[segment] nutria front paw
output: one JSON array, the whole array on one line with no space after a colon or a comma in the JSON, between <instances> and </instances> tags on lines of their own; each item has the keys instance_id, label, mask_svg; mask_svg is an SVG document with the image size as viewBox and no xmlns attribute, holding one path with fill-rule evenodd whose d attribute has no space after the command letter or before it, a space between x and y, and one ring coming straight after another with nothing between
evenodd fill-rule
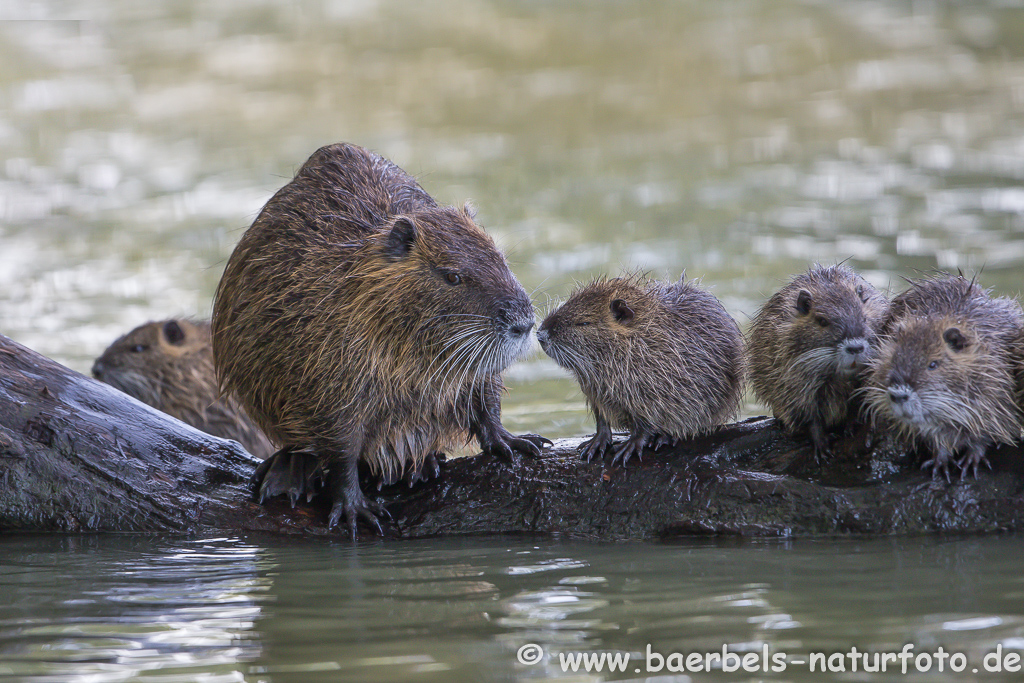
<instances>
[{"instance_id":1,"label":"nutria front paw","mask_svg":"<svg viewBox=\"0 0 1024 683\"><path fill-rule=\"evenodd\" d=\"M644 433L633 433L626 441L615 448L613 454L611 465L615 466L620 463L624 466L633 455L637 456L638 460L642 460L642 452L648 440L648 435Z\"/></svg>"},{"instance_id":2,"label":"nutria front paw","mask_svg":"<svg viewBox=\"0 0 1024 683\"><path fill-rule=\"evenodd\" d=\"M830 448L828 432L819 419L813 419L809 428L809 433L812 444L812 451L814 460L816 464L821 464L832 455Z\"/></svg>"},{"instance_id":3,"label":"nutria front paw","mask_svg":"<svg viewBox=\"0 0 1024 683\"><path fill-rule=\"evenodd\" d=\"M357 500L335 500L328 518L328 529L332 529L344 518L347 524L352 541L357 539L357 523L360 518L379 536L384 536L380 522L380 518L392 519L390 514L383 506L360 495Z\"/></svg>"},{"instance_id":4,"label":"nutria front paw","mask_svg":"<svg viewBox=\"0 0 1024 683\"><path fill-rule=\"evenodd\" d=\"M543 446L553 444L549 439L535 434L514 435L501 427L494 436L486 441L481 440L482 453L496 455L508 463L513 461L513 451L517 451L525 455L533 457L539 456Z\"/></svg>"},{"instance_id":5,"label":"nutria front paw","mask_svg":"<svg viewBox=\"0 0 1024 683\"><path fill-rule=\"evenodd\" d=\"M947 483L951 483L950 472L950 462L954 462L952 456L944 452L939 452L930 459L922 463L921 469L931 469L933 481L940 480L940 474L944 477Z\"/></svg>"},{"instance_id":6,"label":"nutria front paw","mask_svg":"<svg viewBox=\"0 0 1024 683\"><path fill-rule=\"evenodd\" d=\"M983 464L991 470L991 465L985 454L985 449L983 446L970 449L957 464L961 469L961 481L965 480L969 471L972 471L974 478L977 479L979 466Z\"/></svg>"},{"instance_id":7,"label":"nutria front paw","mask_svg":"<svg viewBox=\"0 0 1024 683\"><path fill-rule=\"evenodd\" d=\"M580 455L583 462L591 462L595 456L599 458L610 448L613 443L613 439L611 433L604 434L599 431L590 440L583 442L579 448Z\"/></svg>"}]
</instances>

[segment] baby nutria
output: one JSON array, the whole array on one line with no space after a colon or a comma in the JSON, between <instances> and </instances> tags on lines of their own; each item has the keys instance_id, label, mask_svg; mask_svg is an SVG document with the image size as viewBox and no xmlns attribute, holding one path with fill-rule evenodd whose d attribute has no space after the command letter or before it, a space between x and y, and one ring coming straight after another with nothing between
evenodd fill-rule
<instances>
[{"instance_id":1,"label":"baby nutria","mask_svg":"<svg viewBox=\"0 0 1024 683\"><path fill-rule=\"evenodd\" d=\"M684 278L671 284L648 280L639 273L624 277L595 281L576 290L567 301L544 319L537 336L544 351L576 377L596 420L596 435L582 446L582 460L589 461L613 445L612 428L628 429L631 436L614 450L612 464L627 462L633 454L640 456L646 444L656 448L709 430L736 415L743 387L743 339L738 327L715 296Z\"/></svg>"},{"instance_id":2,"label":"baby nutria","mask_svg":"<svg viewBox=\"0 0 1024 683\"><path fill-rule=\"evenodd\" d=\"M924 463L937 479L941 473L949 481L949 465L959 453L962 479L970 469L976 474L989 446L1016 441L1021 432L1021 413L1015 399L1016 382L1014 360L1018 338L1024 328L1024 315L1015 299L993 298L972 279L944 274L910 282L912 287L893 300L893 311L876 358L871 363L870 385L865 389L867 408L878 423L893 426L907 441L918 441L930 448L932 457Z\"/></svg>"},{"instance_id":3,"label":"baby nutria","mask_svg":"<svg viewBox=\"0 0 1024 683\"><path fill-rule=\"evenodd\" d=\"M213 362L209 322L197 322L173 319L143 324L115 340L93 364L92 373L95 378L109 384L143 402L209 434L238 441L253 455L263 459L276 450L263 433L248 417L236 401L229 397L220 397Z\"/></svg>"},{"instance_id":4,"label":"baby nutria","mask_svg":"<svg viewBox=\"0 0 1024 683\"><path fill-rule=\"evenodd\" d=\"M850 411L851 400L867 362L871 358L888 306L885 296L847 266L840 264L832 266L813 265L807 272L796 277L768 300L754 318L747 339L750 379L754 394L772 409L775 416L791 433L807 427L817 458L827 452L827 431L843 423Z\"/></svg>"},{"instance_id":5,"label":"baby nutria","mask_svg":"<svg viewBox=\"0 0 1024 683\"><path fill-rule=\"evenodd\" d=\"M359 487L358 462L365 461L373 472L389 481L410 464L418 470L425 459L476 438L484 452L511 458L513 450L535 455L546 440L536 435L513 436L500 420L501 371L530 351L534 312L529 298L490 237L474 221L471 210L438 205L411 176L385 158L355 145L340 143L316 150L291 181L271 198L231 254L216 293L213 316L213 353L222 386L237 395L254 419L283 448L259 468L253 478L259 500L281 493L310 496L311 479L324 473L333 505L328 521L332 528L344 516L354 538L358 516L380 531L377 515L387 513L365 497Z\"/></svg>"}]
</instances>

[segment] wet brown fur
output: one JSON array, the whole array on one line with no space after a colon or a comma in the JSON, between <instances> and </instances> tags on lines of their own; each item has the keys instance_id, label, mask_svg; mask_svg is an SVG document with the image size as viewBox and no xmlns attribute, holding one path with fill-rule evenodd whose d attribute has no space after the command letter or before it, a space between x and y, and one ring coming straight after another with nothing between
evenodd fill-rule
<instances>
[{"instance_id":1,"label":"wet brown fur","mask_svg":"<svg viewBox=\"0 0 1024 683\"><path fill-rule=\"evenodd\" d=\"M1017 403L1016 358L1024 317L1016 299L992 297L975 282L960 275L942 275L911 281L911 287L893 300L892 310L878 355L872 364L866 404L876 423L896 429L908 442L920 442L929 448L933 456L924 464L947 476L949 464L958 454L964 454L959 463L963 475L983 462L986 449L993 444L1014 442L1021 434L1021 412Z\"/></svg>"},{"instance_id":2,"label":"wet brown fur","mask_svg":"<svg viewBox=\"0 0 1024 683\"><path fill-rule=\"evenodd\" d=\"M873 355L888 306L885 296L847 266L840 264L832 266L816 265L792 280L768 300L754 318L747 337L750 382L756 397L770 407L776 417L792 432L808 427L817 454L827 450L826 432L843 424L851 414L851 407L866 363ZM863 340L864 353L855 355L847 351L851 343L860 344Z\"/></svg>"},{"instance_id":3,"label":"wet brown fur","mask_svg":"<svg viewBox=\"0 0 1024 683\"><path fill-rule=\"evenodd\" d=\"M265 458L276 450L263 433L233 398L220 396L214 367L209 322L178 319L145 323L114 341L94 363L92 371L94 377L121 390L139 400L211 435L236 440L256 457Z\"/></svg>"},{"instance_id":4,"label":"wet brown fur","mask_svg":"<svg viewBox=\"0 0 1024 683\"><path fill-rule=\"evenodd\" d=\"M473 433L486 450L509 451L510 435L500 426L501 371L528 350L528 332L534 323L531 302L490 237L476 225L469 210L438 205L409 175L384 158L355 145L339 144L319 149L264 208L231 255L216 294L213 321L214 353L223 387L237 395L263 429L286 448L311 450L323 458L363 459L374 472L393 479L408 465L416 467L429 455L463 445ZM349 496L362 500L357 488Z\"/></svg>"},{"instance_id":5,"label":"wet brown fur","mask_svg":"<svg viewBox=\"0 0 1024 683\"><path fill-rule=\"evenodd\" d=\"M735 416L740 401L744 375L742 334L719 300L693 281L659 282L637 275L596 281L577 289L562 305L547 316L537 333L547 354L574 374L598 423L598 433L584 449L585 460L599 454L612 444L609 427L631 430L631 439L617 449L615 459L626 461L634 451L638 456L646 443L656 445L703 433Z\"/></svg>"}]
</instances>

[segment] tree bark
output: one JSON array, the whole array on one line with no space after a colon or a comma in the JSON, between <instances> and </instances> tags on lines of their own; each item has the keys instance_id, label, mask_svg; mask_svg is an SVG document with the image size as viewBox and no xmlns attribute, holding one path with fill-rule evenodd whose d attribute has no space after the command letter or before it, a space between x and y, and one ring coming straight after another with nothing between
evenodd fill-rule
<instances>
[{"instance_id":1,"label":"tree bark","mask_svg":"<svg viewBox=\"0 0 1024 683\"><path fill-rule=\"evenodd\" d=\"M512 464L484 455L444 461L439 479L409 489L400 484L377 494L394 519L384 525L388 536L407 538L459 534L530 533L609 540L660 539L693 535L794 536L855 534L974 533L1019 529L1024 525L1024 462L1020 447L1003 447L990 453L993 468L968 481L936 482L918 469L915 454L906 454L883 435L869 442L870 430L862 424L835 438L831 456L816 464L805 439L787 436L771 418L758 418L727 426L620 467L581 462L576 453L579 439L559 440L539 458L517 457ZM74 372L0 335L0 531L133 531L185 533L213 530L344 536L344 529L326 529L328 502L319 498L291 509L282 498L261 506L252 501L248 481L258 461L233 442L208 436L101 383Z\"/></svg>"}]
</instances>

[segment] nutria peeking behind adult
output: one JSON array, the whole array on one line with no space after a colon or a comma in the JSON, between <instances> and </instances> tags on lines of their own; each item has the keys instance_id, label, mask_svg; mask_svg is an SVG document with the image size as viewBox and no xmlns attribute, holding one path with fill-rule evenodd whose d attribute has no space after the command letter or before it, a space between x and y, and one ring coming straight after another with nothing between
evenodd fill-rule
<instances>
[{"instance_id":1,"label":"nutria peeking behind adult","mask_svg":"<svg viewBox=\"0 0 1024 683\"><path fill-rule=\"evenodd\" d=\"M1016 441L1021 433L1021 412L1016 400L1016 352L1024 321L1020 305L1012 298L992 297L975 282L960 275L944 274L912 281L910 289L895 298L878 354L871 364L870 384L865 389L867 408L878 424L895 428L908 442L920 442L930 449L932 455L923 465L932 469L933 477L949 476L949 466L959 453L962 479L970 469L976 474L989 446Z\"/></svg>"},{"instance_id":2,"label":"nutria peeking behind adult","mask_svg":"<svg viewBox=\"0 0 1024 683\"><path fill-rule=\"evenodd\" d=\"M238 441L254 456L264 459L277 450L233 398L220 396L214 367L209 322L172 319L141 325L114 341L93 364L92 373L95 378L113 386L143 402L209 434Z\"/></svg>"},{"instance_id":3,"label":"nutria peeking behind adult","mask_svg":"<svg viewBox=\"0 0 1024 683\"><path fill-rule=\"evenodd\" d=\"M693 281L657 282L638 274L594 282L577 289L566 302L547 316L537 334L544 352L575 375L596 420L597 434L582 446L582 458L587 462L613 445L612 428L628 428L631 437L615 449L612 463L627 462L632 455L640 455L646 444L655 448L707 431L735 416L743 387L743 341L739 328L716 298Z\"/></svg>"},{"instance_id":4,"label":"nutria peeking behind adult","mask_svg":"<svg viewBox=\"0 0 1024 683\"><path fill-rule=\"evenodd\" d=\"M364 460L377 475L389 476L476 437L483 451L511 458L513 450L536 455L545 439L535 435L513 436L500 421L501 371L530 351L534 314L530 300L490 237L475 224L471 210L438 205L411 176L383 157L355 145L335 144L317 150L289 183L272 197L232 252L216 294L213 317L214 356L223 387L235 393L264 430L283 446L255 475L259 498L287 492L293 499L309 491L311 479L325 468L333 505L328 522L332 527L344 515L354 536L357 516L377 527L382 508L366 500L359 486L357 463Z\"/></svg>"},{"instance_id":5,"label":"nutria peeking behind adult","mask_svg":"<svg viewBox=\"0 0 1024 683\"><path fill-rule=\"evenodd\" d=\"M850 407L866 363L872 356L888 305L885 296L847 266L839 264L832 266L815 265L792 280L768 300L754 318L747 337L750 380L755 395L772 409L775 416L791 433L807 427L817 457L827 452L827 432L843 423L851 413Z\"/></svg>"}]
</instances>

